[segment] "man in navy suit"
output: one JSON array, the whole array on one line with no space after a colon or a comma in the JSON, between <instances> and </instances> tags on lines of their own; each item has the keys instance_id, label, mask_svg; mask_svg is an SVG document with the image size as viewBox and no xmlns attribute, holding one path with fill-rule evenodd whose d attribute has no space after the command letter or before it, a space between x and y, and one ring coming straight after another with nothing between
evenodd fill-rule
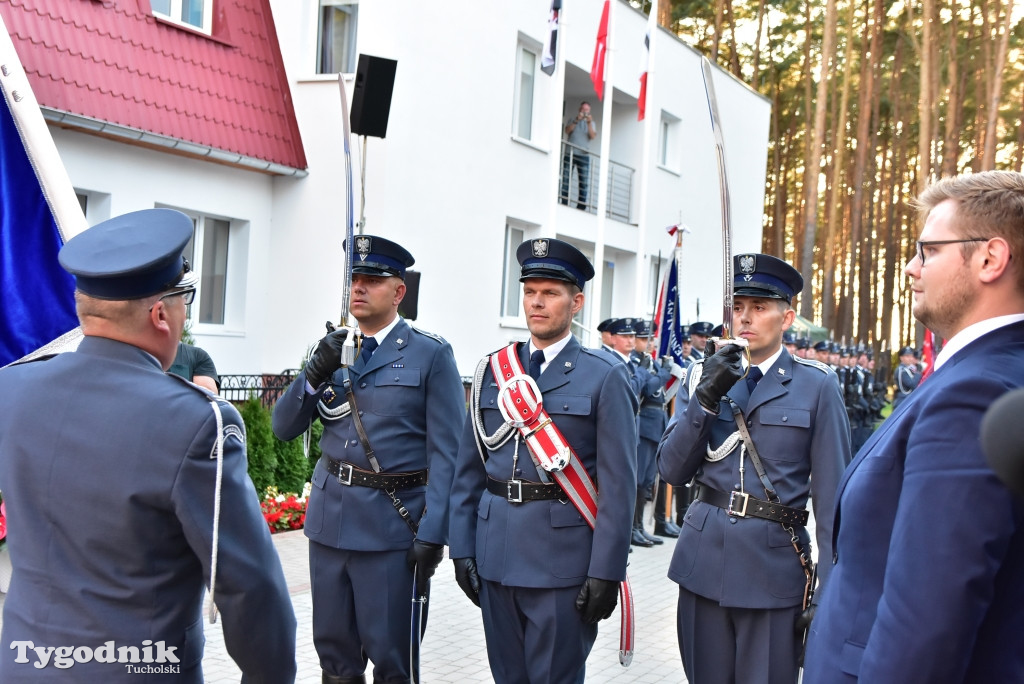
<instances>
[{"instance_id":1,"label":"man in navy suit","mask_svg":"<svg viewBox=\"0 0 1024 684\"><path fill-rule=\"evenodd\" d=\"M591 263L575 247L559 240L543 238L524 242L517 251L523 285L523 303L531 338L516 349L524 370L533 365L544 408L598 488L596 523L592 529L545 470L535 465L527 446L498 410L499 391L487 356L477 371L472 401L460 446L452 493L450 554L455 564L457 582L470 599L481 607L490 666L494 681L562 684L583 683L586 660L597 636L597 622L610 616L616 606L618 587L625 576L636 492L636 397L627 379L627 364L618 362L605 352L583 348L570 332L571 319L584 305L583 285L595 274Z\"/></svg>"},{"instance_id":2,"label":"man in navy suit","mask_svg":"<svg viewBox=\"0 0 1024 684\"><path fill-rule=\"evenodd\" d=\"M181 255L192 236L192 220L168 208L129 213L98 224L71 239L58 254L61 265L76 277L76 308L84 336L76 351L0 370L0 480L9 521L8 538L13 575L4 606L0 666L0 682L113 682L168 681L201 684L203 648L202 603L206 584L221 615L226 646L246 682L289 683L295 679L295 619L280 563L247 471L245 428L238 412L229 403L165 370L172 365L198 279Z\"/></svg>"},{"instance_id":3,"label":"man in navy suit","mask_svg":"<svg viewBox=\"0 0 1024 684\"><path fill-rule=\"evenodd\" d=\"M341 328L323 338L303 370L274 408L273 429L280 439L292 439L305 431L316 417L325 425L320 444L323 454L314 471L304 530L310 541L310 569L313 599L313 634L325 684L362 684L368 659L373 662L375 682L409 682L410 676L410 626L414 580L418 596L427 595L427 582L441 560L447 539L449 492L466 398L450 345L441 338L411 327L397 312L406 291L405 270L415 262L406 249L383 237L356 235L350 308L363 336L361 355L351 367L341 368L341 349L347 333Z\"/></svg>"},{"instance_id":4,"label":"man in navy suit","mask_svg":"<svg viewBox=\"0 0 1024 684\"><path fill-rule=\"evenodd\" d=\"M1009 389L1024 385L1024 175L1012 172L985 172L940 180L925 190L917 202L925 219L915 257L906 265L916 319L947 341L935 361L935 372L901 403L861 449L840 483L835 518L833 569L810 631L804 678L805 683L1024 682L1024 581L1024 508L987 464L979 438L981 420L990 404Z\"/></svg>"},{"instance_id":5,"label":"man in navy suit","mask_svg":"<svg viewBox=\"0 0 1024 684\"><path fill-rule=\"evenodd\" d=\"M850 451L849 426L836 374L820 362L792 357L782 345L782 335L796 317L790 302L803 286L801 275L786 262L765 254L735 255L733 334L749 343L749 367L738 345L728 344L691 367L659 452L659 470L666 482L679 487L695 477L695 499L687 510L668 574L680 586L677 613L680 650L687 679L691 684L795 684L801 643L795 633L809 579L794 542L805 555L810 554L806 504L813 493L819 556L831 557L831 520L834 492ZM763 478L738 425L744 423L764 473ZM828 571L820 573L821 583L827 583Z\"/></svg>"}]
</instances>

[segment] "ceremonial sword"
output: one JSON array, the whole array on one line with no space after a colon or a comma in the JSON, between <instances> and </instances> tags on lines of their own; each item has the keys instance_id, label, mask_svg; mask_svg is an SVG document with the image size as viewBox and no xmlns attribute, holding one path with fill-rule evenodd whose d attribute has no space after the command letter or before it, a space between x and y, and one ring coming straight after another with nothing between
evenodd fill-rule
<instances>
[{"instance_id":1,"label":"ceremonial sword","mask_svg":"<svg viewBox=\"0 0 1024 684\"><path fill-rule=\"evenodd\" d=\"M749 368L749 342L743 338L732 338L732 327L734 298L733 291L733 267L730 200L726 168L724 140L716 94L713 82L713 70L711 61L705 55L702 59L702 71L710 117L714 136L720 191L723 252L723 311L722 334L718 337L711 337L708 341L718 349L727 344L733 344L743 347L748 361L747 368Z\"/></svg>"},{"instance_id":2,"label":"ceremonial sword","mask_svg":"<svg viewBox=\"0 0 1024 684\"><path fill-rule=\"evenodd\" d=\"M354 248L354 216L353 167L350 148L351 129L349 107L342 74L339 74L339 86L341 102L343 129L343 145L346 174L346 224L345 255L345 268L342 286L342 300L340 322L340 327L349 331L344 341L341 356L341 366L351 366L358 357L361 346L362 337L355 326L349 322ZM332 324L328 323L328 332L336 329Z\"/></svg>"}]
</instances>

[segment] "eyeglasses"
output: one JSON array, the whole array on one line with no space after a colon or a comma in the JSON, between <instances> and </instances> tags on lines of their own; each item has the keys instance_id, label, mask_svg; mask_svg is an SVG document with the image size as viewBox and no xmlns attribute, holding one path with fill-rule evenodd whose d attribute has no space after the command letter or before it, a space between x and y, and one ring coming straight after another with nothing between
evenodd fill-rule
<instances>
[{"instance_id":1,"label":"eyeglasses","mask_svg":"<svg viewBox=\"0 0 1024 684\"><path fill-rule=\"evenodd\" d=\"M986 242L992 239L987 237L980 237L976 238L956 239L947 240L925 241L916 241L916 255L923 266L926 260L924 252L924 248L938 245L957 244L976 242Z\"/></svg>"},{"instance_id":2,"label":"eyeglasses","mask_svg":"<svg viewBox=\"0 0 1024 684\"><path fill-rule=\"evenodd\" d=\"M158 302L170 297L181 296L186 307L192 304L197 290L193 287L169 292L161 296L157 301ZM150 312L156 306L156 302L149 309Z\"/></svg>"}]
</instances>

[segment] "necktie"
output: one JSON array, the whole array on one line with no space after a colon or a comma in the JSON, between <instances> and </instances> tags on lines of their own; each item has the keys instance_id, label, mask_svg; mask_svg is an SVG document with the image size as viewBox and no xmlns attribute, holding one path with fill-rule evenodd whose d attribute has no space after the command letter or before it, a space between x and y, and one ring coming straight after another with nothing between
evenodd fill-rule
<instances>
[{"instance_id":1,"label":"necktie","mask_svg":"<svg viewBox=\"0 0 1024 684\"><path fill-rule=\"evenodd\" d=\"M757 383L763 376L761 369L757 366L752 366L749 371L746 381L749 393L752 394Z\"/></svg>"},{"instance_id":2,"label":"necktie","mask_svg":"<svg viewBox=\"0 0 1024 684\"><path fill-rule=\"evenodd\" d=\"M543 350L536 350L531 354L529 372L530 376L534 378L534 380L538 380L541 373L541 367L545 360L545 356Z\"/></svg>"},{"instance_id":3,"label":"necktie","mask_svg":"<svg viewBox=\"0 0 1024 684\"><path fill-rule=\"evenodd\" d=\"M364 367L367 364L373 352L378 346L377 340L373 337L365 337L362 342L362 348L360 354L360 359L363 363Z\"/></svg>"}]
</instances>

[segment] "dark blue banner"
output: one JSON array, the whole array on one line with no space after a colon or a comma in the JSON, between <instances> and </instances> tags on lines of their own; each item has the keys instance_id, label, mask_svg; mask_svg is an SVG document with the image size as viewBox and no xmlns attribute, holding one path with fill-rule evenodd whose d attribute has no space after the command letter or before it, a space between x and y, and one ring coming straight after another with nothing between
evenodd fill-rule
<instances>
[{"instance_id":1,"label":"dark blue banner","mask_svg":"<svg viewBox=\"0 0 1024 684\"><path fill-rule=\"evenodd\" d=\"M0 96L0 367L18 359L71 330L78 324L74 304L74 278L59 266L57 255L62 243L56 224L4 98Z\"/></svg>"},{"instance_id":2,"label":"dark blue banner","mask_svg":"<svg viewBox=\"0 0 1024 684\"><path fill-rule=\"evenodd\" d=\"M669 353L678 365L685 366L682 345L682 326L679 311L679 283L677 261L674 257L670 263L670 268L662 298L662 305L658 325L659 348L658 353L659 358Z\"/></svg>"}]
</instances>

